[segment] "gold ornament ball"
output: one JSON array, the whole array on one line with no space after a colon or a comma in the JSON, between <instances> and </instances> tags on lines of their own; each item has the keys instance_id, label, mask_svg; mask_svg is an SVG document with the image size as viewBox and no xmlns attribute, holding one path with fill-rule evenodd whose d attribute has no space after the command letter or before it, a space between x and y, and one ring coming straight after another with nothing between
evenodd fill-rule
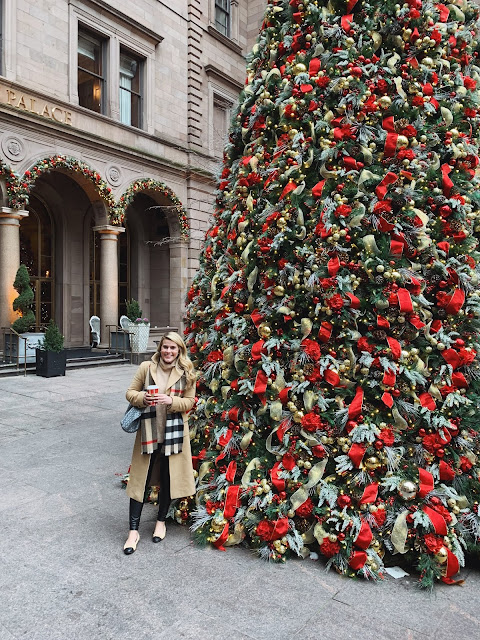
<instances>
[{"instance_id":1,"label":"gold ornament ball","mask_svg":"<svg viewBox=\"0 0 480 640\"><path fill-rule=\"evenodd\" d=\"M414 482L407 480L400 482L398 488L398 492L401 497L405 500L413 500L416 496L418 487Z\"/></svg>"},{"instance_id":2,"label":"gold ornament ball","mask_svg":"<svg viewBox=\"0 0 480 640\"><path fill-rule=\"evenodd\" d=\"M305 64L301 63L297 63L294 67L293 69L293 73L296 75L300 74L301 73L305 73L307 70L307 68Z\"/></svg>"},{"instance_id":3,"label":"gold ornament ball","mask_svg":"<svg viewBox=\"0 0 480 640\"><path fill-rule=\"evenodd\" d=\"M391 98L388 96L382 96L382 97L377 100L379 101L377 101L381 108L386 109L390 107L392 103Z\"/></svg>"},{"instance_id":4,"label":"gold ornament ball","mask_svg":"<svg viewBox=\"0 0 480 640\"><path fill-rule=\"evenodd\" d=\"M440 564L444 564L447 562L448 558L448 552L447 548L444 546L439 549L439 550L434 556L436 561Z\"/></svg>"},{"instance_id":5,"label":"gold ornament ball","mask_svg":"<svg viewBox=\"0 0 480 640\"><path fill-rule=\"evenodd\" d=\"M303 416L304 418L304 413L301 411L297 411L293 416L293 421L298 424L301 423Z\"/></svg>"},{"instance_id":6,"label":"gold ornament ball","mask_svg":"<svg viewBox=\"0 0 480 640\"><path fill-rule=\"evenodd\" d=\"M283 286L282 285L278 285L274 287L274 293L275 295L280 297L284 295L285 294L285 290Z\"/></svg>"},{"instance_id":7,"label":"gold ornament ball","mask_svg":"<svg viewBox=\"0 0 480 640\"><path fill-rule=\"evenodd\" d=\"M214 532L218 533L222 532L227 522L224 518L216 518L218 517L214 518L211 524L211 528Z\"/></svg>"},{"instance_id":8,"label":"gold ornament ball","mask_svg":"<svg viewBox=\"0 0 480 640\"><path fill-rule=\"evenodd\" d=\"M374 470L380 466L380 461L376 456L372 456L368 458L367 459L365 463L366 468L370 470Z\"/></svg>"},{"instance_id":9,"label":"gold ornament ball","mask_svg":"<svg viewBox=\"0 0 480 640\"><path fill-rule=\"evenodd\" d=\"M261 337L265 338L269 338L271 334L271 328L268 324L264 323L261 323L258 328L258 332L260 336Z\"/></svg>"},{"instance_id":10,"label":"gold ornament ball","mask_svg":"<svg viewBox=\"0 0 480 640\"><path fill-rule=\"evenodd\" d=\"M397 148L404 148L408 147L409 142L407 137L402 135L399 135L397 139Z\"/></svg>"}]
</instances>

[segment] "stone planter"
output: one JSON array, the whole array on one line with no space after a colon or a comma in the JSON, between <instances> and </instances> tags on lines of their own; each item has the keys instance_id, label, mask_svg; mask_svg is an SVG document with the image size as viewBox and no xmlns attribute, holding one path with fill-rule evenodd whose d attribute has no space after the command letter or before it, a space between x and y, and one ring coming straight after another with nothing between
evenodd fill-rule
<instances>
[{"instance_id":1,"label":"stone planter","mask_svg":"<svg viewBox=\"0 0 480 640\"><path fill-rule=\"evenodd\" d=\"M131 351L134 353L142 353L147 351L150 328L150 324L130 322L128 326L128 330L130 334L130 341Z\"/></svg>"},{"instance_id":2,"label":"stone planter","mask_svg":"<svg viewBox=\"0 0 480 640\"><path fill-rule=\"evenodd\" d=\"M5 338L4 361L16 362L18 353L18 362L23 364L24 362L31 363L36 362L36 350L40 343L44 337L44 333L39 333L28 332L19 335L26 339L26 341L21 338L19 338L14 334L6 334Z\"/></svg>"}]
</instances>

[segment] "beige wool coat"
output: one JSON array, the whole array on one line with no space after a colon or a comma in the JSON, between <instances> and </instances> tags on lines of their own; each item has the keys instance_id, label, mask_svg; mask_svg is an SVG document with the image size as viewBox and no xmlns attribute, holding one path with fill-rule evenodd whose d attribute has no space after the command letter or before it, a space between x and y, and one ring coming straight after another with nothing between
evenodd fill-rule
<instances>
[{"instance_id":1,"label":"beige wool coat","mask_svg":"<svg viewBox=\"0 0 480 640\"><path fill-rule=\"evenodd\" d=\"M172 395L172 403L167 409L168 413L182 412L184 424L184 435L182 449L180 453L168 456L170 480L170 494L172 499L190 496L195 493L195 483L193 471L187 413L193 407L195 399L195 383L185 386L182 396ZM136 434L131 463L129 480L127 486L127 496L143 503L146 482L150 461L150 454L141 454L141 429ZM126 393L126 397L129 403L138 407L144 407L145 385L148 372L151 364L150 374L153 381L157 384L156 373L157 365L161 355L157 353L150 360L141 363ZM175 366L171 371L167 383L165 393L169 394L170 389L181 377L183 372ZM153 468L150 482L151 486L159 485L158 474Z\"/></svg>"}]
</instances>

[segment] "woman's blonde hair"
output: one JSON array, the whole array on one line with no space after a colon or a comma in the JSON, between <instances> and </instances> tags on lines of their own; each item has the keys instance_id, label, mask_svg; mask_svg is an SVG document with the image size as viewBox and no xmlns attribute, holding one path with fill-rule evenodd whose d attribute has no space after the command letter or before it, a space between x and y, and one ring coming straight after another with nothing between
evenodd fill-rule
<instances>
[{"instance_id":1,"label":"woman's blonde hair","mask_svg":"<svg viewBox=\"0 0 480 640\"><path fill-rule=\"evenodd\" d=\"M168 332L162 336L157 348L157 351L160 355L163 342L167 340L174 342L179 348L179 354L176 363L179 369L184 371L187 381L190 384L196 381L196 375L193 364L188 355L187 352L186 346L181 336L175 332Z\"/></svg>"}]
</instances>

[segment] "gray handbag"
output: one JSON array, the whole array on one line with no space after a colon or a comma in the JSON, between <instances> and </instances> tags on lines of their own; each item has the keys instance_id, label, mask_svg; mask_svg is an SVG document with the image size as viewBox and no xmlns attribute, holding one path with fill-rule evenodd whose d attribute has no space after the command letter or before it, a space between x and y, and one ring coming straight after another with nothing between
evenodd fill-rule
<instances>
[{"instance_id":1,"label":"gray handbag","mask_svg":"<svg viewBox=\"0 0 480 640\"><path fill-rule=\"evenodd\" d=\"M123 430L128 433L135 433L140 428L141 420L141 416L144 410L131 405L129 405L120 423Z\"/></svg>"},{"instance_id":2,"label":"gray handbag","mask_svg":"<svg viewBox=\"0 0 480 640\"><path fill-rule=\"evenodd\" d=\"M129 405L120 423L123 430L128 433L134 433L139 430L141 422L141 417L146 407L142 408L138 408L130 404ZM150 368L149 366L147 374L146 382L150 382L151 378L150 373Z\"/></svg>"}]
</instances>

